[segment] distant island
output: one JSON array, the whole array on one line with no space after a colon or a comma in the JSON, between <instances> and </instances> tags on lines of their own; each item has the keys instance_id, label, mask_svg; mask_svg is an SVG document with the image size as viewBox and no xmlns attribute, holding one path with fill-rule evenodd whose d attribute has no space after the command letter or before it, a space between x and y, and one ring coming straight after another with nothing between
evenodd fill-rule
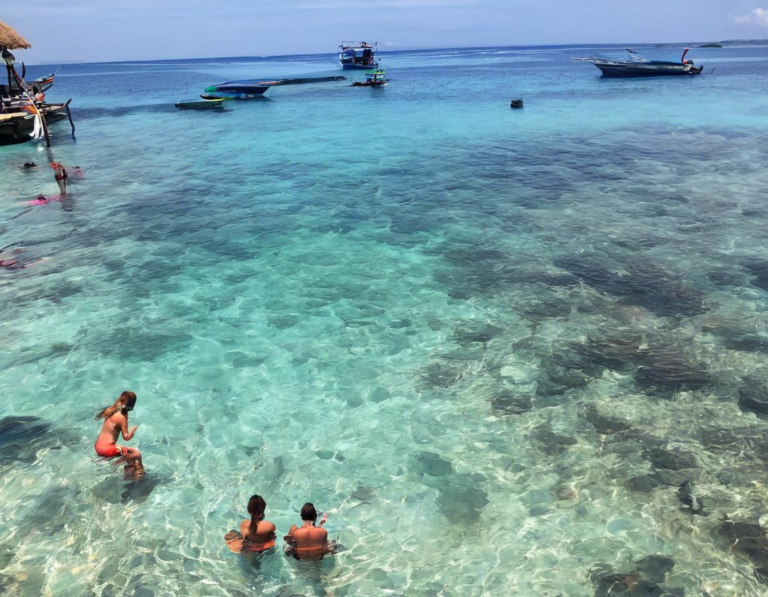
<instances>
[{"instance_id":1,"label":"distant island","mask_svg":"<svg viewBox=\"0 0 768 597\"><path fill-rule=\"evenodd\" d=\"M727 40L720 42L720 44L735 45L768 45L768 39L741 39L739 40Z\"/></svg>"}]
</instances>

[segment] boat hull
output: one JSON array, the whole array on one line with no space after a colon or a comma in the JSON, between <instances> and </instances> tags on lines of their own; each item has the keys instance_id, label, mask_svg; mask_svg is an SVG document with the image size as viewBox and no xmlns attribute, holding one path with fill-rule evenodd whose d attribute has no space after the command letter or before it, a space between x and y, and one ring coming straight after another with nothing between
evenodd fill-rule
<instances>
[{"instance_id":1,"label":"boat hull","mask_svg":"<svg viewBox=\"0 0 768 597\"><path fill-rule=\"evenodd\" d=\"M233 81L207 87L201 97L206 100L223 99L252 99L262 97L276 81Z\"/></svg>"},{"instance_id":2,"label":"boat hull","mask_svg":"<svg viewBox=\"0 0 768 597\"><path fill-rule=\"evenodd\" d=\"M344 70L370 70L378 68L378 63L376 62L367 65L354 63L350 63L340 62L340 64Z\"/></svg>"},{"instance_id":3,"label":"boat hull","mask_svg":"<svg viewBox=\"0 0 768 597\"><path fill-rule=\"evenodd\" d=\"M182 110L223 110L223 104L225 100L221 99L214 100L194 101L179 102L175 104L175 107Z\"/></svg>"},{"instance_id":4,"label":"boat hull","mask_svg":"<svg viewBox=\"0 0 768 597\"><path fill-rule=\"evenodd\" d=\"M216 100L227 99L244 100L255 99L264 97L264 92L259 93L229 92L213 92L209 93L201 94L200 97L205 100Z\"/></svg>"},{"instance_id":5,"label":"boat hull","mask_svg":"<svg viewBox=\"0 0 768 597\"><path fill-rule=\"evenodd\" d=\"M626 63L595 63L594 65L599 69L604 77L615 78L629 78L648 77L671 76L688 76L701 74L703 67L695 67L690 65L676 64L672 63L668 64L646 64L642 63L636 64Z\"/></svg>"},{"instance_id":6,"label":"boat hull","mask_svg":"<svg viewBox=\"0 0 768 597\"><path fill-rule=\"evenodd\" d=\"M25 142L31 140L31 134L34 129L34 116L26 116L24 117L18 117L7 120L0 120L0 145L7 145Z\"/></svg>"}]
</instances>

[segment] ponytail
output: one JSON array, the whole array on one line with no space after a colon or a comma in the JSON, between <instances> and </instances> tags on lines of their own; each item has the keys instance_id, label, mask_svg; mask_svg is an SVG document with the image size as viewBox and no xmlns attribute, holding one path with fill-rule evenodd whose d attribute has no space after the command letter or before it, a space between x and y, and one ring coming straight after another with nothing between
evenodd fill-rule
<instances>
[{"instance_id":1,"label":"ponytail","mask_svg":"<svg viewBox=\"0 0 768 597\"><path fill-rule=\"evenodd\" d=\"M124 391L115 402L112 406L99 410L95 416L95 420L107 419L126 408L128 406L132 406L136 401L136 395L134 392Z\"/></svg>"},{"instance_id":2,"label":"ponytail","mask_svg":"<svg viewBox=\"0 0 768 597\"><path fill-rule=\"evenodd\" d=\"M266 507L266 502L260 495L252 495L248 504L248 511L251 516L251 521L249 527L249 533L256 534L259 522L264 519L264 515Z\"/></svg>"}]
</instances>

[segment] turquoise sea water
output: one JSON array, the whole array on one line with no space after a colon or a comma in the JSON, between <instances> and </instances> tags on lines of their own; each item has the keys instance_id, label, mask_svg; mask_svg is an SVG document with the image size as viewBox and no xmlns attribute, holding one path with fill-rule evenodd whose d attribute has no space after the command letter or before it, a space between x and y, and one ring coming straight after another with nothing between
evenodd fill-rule
<instances>
[{"instance_id":1,"label":"turquoise sea water","mask_svg":"<svg viewBox=\"0 0 768 597\"><path fill-rule=\"evenodd\" d=\"M65 66L48 99L72 99L78 142L69 139L67 124L56 124L53 153L36 143L0 148L0 246L23 241L26 258L47 258L24 270L0 270L0 593L11 595L206 595L601 596L620 578L657 562L667 573L643 576L674 595L764 595L750 561L733 553L718 532L722 519L762 516L768 496L768 422L748 407L768 395L768 194L768 48L695 49L691 57L715 75L680 79L602 80L596 68L568 58L613 50L578 47L397 52L384 57L391 85L374 91L336 83L274 88L265 100L230 104L224 114L178 112L172 102L193 98L208 84L235 78L338 74L331 55ZM347 550L318 564L298 564L275 554L251 563L228 551L222 536L243 519L250 494L263 494L280 537L294 523L305 500L329 513L328 530ZM123 482L116 470L91 460L99 426L92 415L128 388L139 394L132 420L150 477L137 487ZM24 201L57 191L50 168L24 173L17 166L54 158L86 171L65 201L30 207ZM651 49L648 57L677 58L678 49ZM705 510L693 515L681 494L686 492ZM523 96L527 107L512 112L508 100Z\"/></svg>"}]
</instances>

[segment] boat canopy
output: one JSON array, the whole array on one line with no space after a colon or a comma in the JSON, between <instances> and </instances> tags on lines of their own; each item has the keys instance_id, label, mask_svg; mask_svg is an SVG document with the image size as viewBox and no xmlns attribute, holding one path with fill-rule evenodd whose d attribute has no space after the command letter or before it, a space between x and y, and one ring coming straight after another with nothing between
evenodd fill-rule
<instances>
[{"instance_id":1,"label":"boat canopy","mask_svg":"<svg viewBox=\"0 0 768 597\"><path fill-rule=\"evenodd\" d=\"M652 61L647 59L636 51L630 48L626 48L626 52L630 55L630 61L635 62L647 63Z\"/></svg>"}]
</instances>

